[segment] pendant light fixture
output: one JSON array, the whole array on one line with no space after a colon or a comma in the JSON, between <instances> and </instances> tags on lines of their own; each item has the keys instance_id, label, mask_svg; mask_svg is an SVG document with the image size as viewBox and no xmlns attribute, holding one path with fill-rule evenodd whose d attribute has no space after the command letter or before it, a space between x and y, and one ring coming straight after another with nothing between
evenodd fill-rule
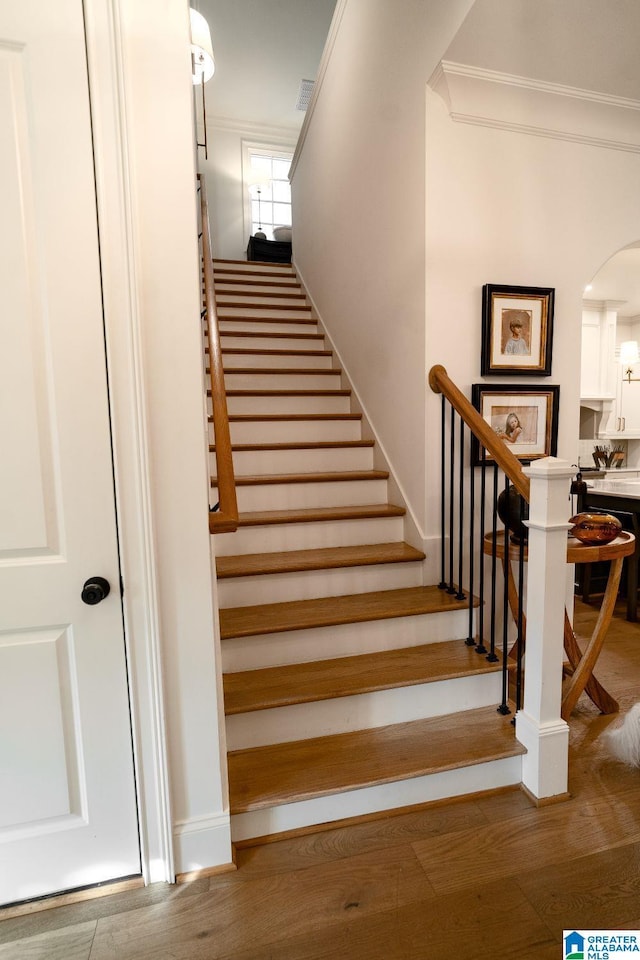
<instances>
[{"instance_id":1,"label":"pendant light fixture","mask_svg":"<svg viewBox=\"0 0 640 960\"><path fill-rule=\"evenodd\" d=\"M208 158L206 117L206 105L204 84L212 77L215 71L215 64L210 30L206 20L195 8L190 8L191 40L192 79L194 86L201 86L202 92L202 100L204 139L204 143L197 142L198 147L204 147L205 153L205 158Z\"/></svg>"}]
</instances>

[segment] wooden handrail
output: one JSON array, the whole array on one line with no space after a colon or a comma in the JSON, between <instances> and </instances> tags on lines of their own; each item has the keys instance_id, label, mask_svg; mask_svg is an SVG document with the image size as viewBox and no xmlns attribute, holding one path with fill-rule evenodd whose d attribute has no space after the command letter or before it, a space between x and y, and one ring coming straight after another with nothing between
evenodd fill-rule
<instances>
[{"instance_id":1,"label":"wooden handrail","mask_svg":"<svg viewBox=\"0 0 640 960\"><path fill-rule=\"evenodd\" d=\"M441 365L436 365L429 370L428 382L433 392L443 394L476 437L489 452L498 465L527 502L530 498L530 481L524 474L519 461L493 431L449 377L445 368Z\"/></svg>"},{"instance_id":2,"label":"wooden handrail","mask_svg":"<svg viewBox=\"0 0 640 960\"><path fill-rule=\"evenodd\" d=\"M203 264L204 274L204 315L208 322L210 389L212 403L219 509L209 513L209 528L211 533L235 532L238 526L238 510L223 367L215 298L209 219L204 176L197 174L200 185L200 198Z\"/></svg>"}]
</instances>

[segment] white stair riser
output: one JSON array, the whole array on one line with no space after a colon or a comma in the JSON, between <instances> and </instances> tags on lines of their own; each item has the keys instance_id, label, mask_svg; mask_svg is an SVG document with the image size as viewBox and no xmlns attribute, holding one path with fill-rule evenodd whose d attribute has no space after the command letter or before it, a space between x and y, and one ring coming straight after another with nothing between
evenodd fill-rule
<instances>
[{"instance_id":1,"label":"white stair riser","mask_svg":"<svg viewBox=\"0 0 640 960\"><path fill-rule=\"evenodd\" d=\"M373 463L372 447L337 447L325 448L317 447L309 449L276 450L248 451L233 449L233 462L236 476L254 476L262 474L329 472L348 470L371 470Z\"/></svg>"},{"instance_id":2,"label":"white stair riser","mask_svg":"<svg viewBox=\"0 0 640 960\"><path fill-rule=\"evenodd\" d=\"M252 309L265 308L270 311L283 306L287 308L292 307L302 310L308 307L306 298L298 296L284 296L266 297L260 294L250 293L247 297L246 293L238 295L233 293L224 294L216 290L216 301L218 309L227 310L222 304L231 303L243 310L245 304Z\"/></svg>"},{"instance_id":3,"label":"white stair riser","mask_svg":"<svg viewBox=\"0 0 640 960\"><path fill-rule=\"evenodd\" d=\"M358 481L279 484L265 484L253 486L237 486L236 491L240 513L258 511L313 508L322 507L362 505L387 502L387 480L361 480Z\"/></svg>"},{"instance_id":4,"label":"white stair riser","mask_svg":"<svg viewBox=\"0 0 640 960\"><path fill-rule=\"evenodd\" d=\"M230 716L226 717L227 750L235 750L326 736L379 727L449 714L453 704L460 711L499 703L501 698L501 677L498 673L462 677L283 707Z\"/></svg>"},{"instance_id":5,"label":"white stair riser","mask_svg":"<svg viewBox=\"0 0 640 960\"><path fill-rule=\"evenodd\" d=\"M405 563L377 564L317 571L307 571L223 579L218 581L218 595L220 607L225 608L310 599L326 596L337 596L383 590L422 586L422 564L418 562Z\"/></svg>"},{"instance_id":6,"label":"white stair riser","mask_svg":"<svg viewBox=\"0 0 640 960\"><path fill-rule=\"evenodd\" d=\"M227 390L270 390L274 391L291 390L332 390L341 389L341 378L339 372L301 374L294 371L286 374L253 372L244 374L228 371L225 374L225 386Z\"/></svg>"},{"instance_id":7,"label":"white stair riser","mask_svg":"<svg viewBox=\"0 0 640 960\"><path fill-rule=\"evenodd\" d=\"M409 779L341 793L329 796L233 815L231 819L231 835L234 842L354 817L362 817L373 813L486 791L521 783L522 777L522 756L517 756Z\"/></svg>"},{"instance_id":8,"label":"white stair riser","mask_svg":"<svg viewBox=\"0 0 640 960\"><path fill-rule=\"evenodd\" d=\"M361 420L296 420L266 421L256 420L243 422L231 421L230 428L232 443L246 443L340 441L353 441L361 439Z\"/></svg>"},{"instance_id":9,"label":"white stair riser","mask_svg":"<svg viewBox=\"0 0 640 960\"><path fill-rule=\"evenodd\" d=\"M300 284L300 281L293 270L291 264L285 264L279 265L279 269L259 271L261 270L242 270L241 273L235 273L231 266L225 266L221 264L214 265L214 276L217 281L230 283L243 281L256 282L278 283L276 284L294 282Z\"/></svg>"},{"instance_id":10,"label":"white stair riser","mask_svg":"<svg viewBox=\"0 0 640 960\"><path fill-rule=\"evenodd\" d=\"M217 556L251 553L273 552L380 543L401 540L403 535L403 517L378 518L275 524L241 527L232 535L223 534L215 537L215 552Z\"/></svg>"},{"instance_id":11,"label":"white stair riser","mask_svg":"<svg viewBox=\"0 0 640 960\"><path fill-rule=\"evenodd\" d=\"M266 333L285 333L289 334L310 333L318 333L317 323L301 323L292 319L282 318L276 321L265 322L257 318L250 320L242 320L242 318L233 318L225 319L218 317L220 334L235 332Z\"/></svg>"},{"instance_id":12,"label":"white stair riser","mask_svg":"<svg viewBox=\"0 0 640 960\"><path fill-rule=\"evenodd\" d=\"M244 337L231 333L221 333L221 345L223 349L229 348L278 350L306 350L325 349L325 342L323 337L312 339L294 335L282 337L274 337L255 335Z\"/></svg>"},{"instance_id":13,"label":"white stair riser","mask_svg":"<svg viewBox=\"0 0 640 960\"><path fill-rule=\"evenodd\" d=\"M332 369L332 356L308 354L304 355L296 355L274 352L278 348L274 348L271 355L264 353L223 353L223 364L225 371L230 371L236 368L274 368L301 369L299 368Z\"/></svg>"},{"instance_id":14,"label":"white stair riser","mask_svg":"<svg viewBox=\"0 0 640 960\"><path fill-rule=\"evenodd\" d=\"M264 279L269 279L274 274L286 273L295 276L292 265L287 263L279 264L271 264L254 261L227 262L221 261L214 262L214 275L219 276L230 273L234 276L238 271L243 275L249 274L264 275Z\"/></svg>"},{"instance_id":15,"label":"white stair riser","mask_svg":"<svg viewBox=\"0 0 640 960\"><path fill-rule=\"evenodd\" d=\"M271 318L276 318L289 321L297 319L301 319L305 320L312 319L310 310L301 308L282 310L282 308L277 306L253 306L250 304L238 306L227 306L224 300L217 305L218 316L220 320L237 317L241 317L258 318L262 317Z\"/></svg>"},{"instance_id":16,"label":"white stair riser","mask_svg":"<svg viewBox=\"0 0 640 960\"><path fill-rule=\"evenodd\" d=\"M230 414L294 414L298 413L315 414L338 414L350 412L350 399L349 395L327 396L291 396L275 394L271 396L262 395L243 397L227 396L227 406Z\"/></svg>"},{"instance_id":17,"label":"white stair riser","mask_svg":"<svg viewBox=\"0 0 640 960\"><path fill-rule=\"evenodd\" d=\"M299 294L303 292L300 283L295 280L279 282L275 285L276 281L260 280L256 279L253 283L245 281L239 282L217 278L215 282L215 288L216 296L220 298L229 299L235 295L250 298L261 298L268 299L277 295Z\"/></svg>"},{"instance_id":18,"label":"white stair riser","mask_svg":"<svg viewBox=\"0 0 640 960\"><path fill-rule=\"evenodd\" d=\"M301 662L310 662L318 659L319 653L325 659L410 647L453 639L466 638L468 617L465 610L345 624L223 640L222 647L223 672L233 672Z\"/></svg>"}]
</instances>

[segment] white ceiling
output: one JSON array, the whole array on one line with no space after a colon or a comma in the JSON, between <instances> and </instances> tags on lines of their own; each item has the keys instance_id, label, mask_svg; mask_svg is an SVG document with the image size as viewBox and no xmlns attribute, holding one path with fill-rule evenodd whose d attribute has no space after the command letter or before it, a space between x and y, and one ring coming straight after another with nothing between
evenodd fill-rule
<instances>
[{"instance_id":1,"label":"white ceiling","mask_svg":"<svg viewBox=\"0 0 640 960\"><path fill-rule=\"evenodd\" d=\"M608 97L618 97L640 101L640 57L638 53L638 39L640 35L640 0L476 0L460 29L444 56L446 60L504 73L597 92ZM640 243L617 253L599 270L585 299L625 301L618 311L620 317L640 317Z\"/></svg>"},{"instance_id":2,"label":"white ceiling","mask_svg":"<svg viewBox=\"0 0 640 960\"><path fill-rule=\"evenodd\" d=\"M482 68L631 99L640 100L640 58L637 53L640 34L640 2L636 0L476 0L445 56L445 59Z\"/></svg>"},{"instance_id":3,"label":"white ceiling","mask_svg":"<svg viewBox=\"0 0 640 960\"><path fill-rule=\"evenodd\" d=\"M334 9L336 0L199 0L193 4L207 20L212 34L216 71L206 89L208 117L224 118L299 131L305 113L294 109L301 79L315 80Z\"/></svg>"}]
</instances>

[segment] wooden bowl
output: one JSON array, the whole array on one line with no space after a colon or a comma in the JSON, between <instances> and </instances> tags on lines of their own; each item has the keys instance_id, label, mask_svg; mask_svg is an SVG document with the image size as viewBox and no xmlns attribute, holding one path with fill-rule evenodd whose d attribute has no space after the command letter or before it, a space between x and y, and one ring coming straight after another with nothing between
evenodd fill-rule
<instances>
[{"instance_id":1,"label":"wooden bowl","mask_svg":"<svg viewBox=\"0 0 640 960\"><path fill-rule=\"evenodd\" d=\"M594 514L585 512L572 517L569 522L574 525L569 532L571 536L588 545L596 545L609 543L619 535L622 529L622 524L616 517L606 514Z\"/></svg>"}]
</instances>

